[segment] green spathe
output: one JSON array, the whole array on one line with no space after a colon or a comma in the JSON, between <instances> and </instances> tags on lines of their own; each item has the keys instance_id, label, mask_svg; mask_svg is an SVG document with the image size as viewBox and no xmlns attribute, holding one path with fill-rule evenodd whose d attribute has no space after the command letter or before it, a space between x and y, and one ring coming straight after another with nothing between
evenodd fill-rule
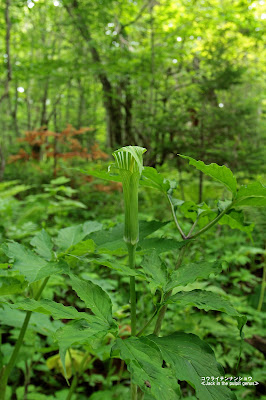
<instances>
[{"instance_id":1,"label":"green spathe","mask_svg":"<svg viewBox=\"0 0 266 400\"><path fill-rule=\"evenodd\" d=\"M142 156L146 149L138 146L126 146L119 149L113 153L116 162L115 166L118 170L122 180L125 209L125 225L124 238L125 242L135 246L139 239L138 210L138 189L140 177L143 169L143 158Z\"/></svg>"}]
</instances>

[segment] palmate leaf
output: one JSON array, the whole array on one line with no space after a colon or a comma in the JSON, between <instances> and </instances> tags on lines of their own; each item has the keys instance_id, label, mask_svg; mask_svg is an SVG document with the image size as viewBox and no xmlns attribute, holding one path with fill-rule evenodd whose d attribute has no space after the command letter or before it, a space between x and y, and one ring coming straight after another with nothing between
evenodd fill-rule
<instances>
[{"instance_id":1,"label":"palmate leaf","mask_svg":"<svg viewBox=\"0 0 266 400\"><path fill-rule=\"evenodd\" d=\"M159 337L152 335L149 336L145 339L155 344L160 351L162 359L167 363L168 363L176 378L181 381L185 381L195 389L197 398L200 400L236 400L236 396L234 394L228 387L222 386L205 386L201 384L202 380L202 377L217 377L224 376L223 368L217 363L213 351L210 346L198 338L196 335L179 332L165 337ZM143 338L138 339L143 341Z\"/></svg>"},{"instance_id":2,"label":"palmate leaf","mask_svg":"<svg viewBox=\"0 0 266 400\"><path fill-rule=\"evenodd\" d=\"M215 293L209 291L196 289L189 292L179 292L169 298L166 302L166 304L178 304L182 307L189 305L197 307L198 309L202 309L206 311L213 310L220 311L225 313L230 316L234 317L238 322L238 327L241 333L243 327L247 320L247 318L236 311L231 304L227 299Z\"/></svg>"},{"instance_id":3,"label":"palmate leaf","mask_svg":"<svg viewBox=\"0 0 266 400\"><path fill-rule=\"evenodd\" d=\"M149 338L143 337L139 338L133 337L124 340L118 339L113 347L112 352L113 358L119 354L120 358L126 362L128 369L132 374L132 381L139 386L144 393L150 394L157 400L175 400L180 398L180 390L172 371L167 368L163 368L163 358L159 350L157 345L152 342Z\"/></svg>"},{"instance_id":4,"label":"palmate leaf","mask_svg":"<svg viewBox=\"0 0 266 400\"><path fill-rule=\"evenodd\" d=\"M241 186L237 193L236 200L234 204L234 206L252 206L257 207L266 206L266 186L262 184L259 182L254 182L247 185L245 185Z\"/></svg>"},{"instance_id":5,"label":"palmate leaf","mask_svg":"<svg viewBox=\"0 0 266 400\"><path fill-rule=\"evenodd\" d=\"M84 280L80 279L73 275L70 275L71 285L72 287L83 302L85 303L86 307L90 308L93 313L107 324L113 324L114 320L112 318L112 304L110 298L106 292L99 286L88 280Z\"/></svg>"},{"instance_id":6,"label":"palmate leaf","mask_svg":"<svg viewBox=\"0 0 266 400\"><path fill-rule=\"evenodd\" d=\"M235 197L237 190L237 184L236 179L233 174L231 170L225 166L220 166L214 163L207 165L202 161L198 161L194 159L191 157L183 155L178 155L181 157L189 160L189 164L192 165L205 174L209 176L226 186L228 190L232 192Z\"/></svg>"},{"instance_id":7,"label":"palmate leaf","mask_svg":"<svg viewBox=\"0 0 266 400\"><path fill-rule=\"evenodd\" d=\"M209 262L201 261L203 262L191 263L182 265L176 270L172 273L168 283L166 285L165 290L168 291L178 286L184 286L194 282L198 279L204 279L208 278L211 273L216 274L222 270L222 266L221 262L215 261L217 262Z\"/></svg>"}]
</instances>

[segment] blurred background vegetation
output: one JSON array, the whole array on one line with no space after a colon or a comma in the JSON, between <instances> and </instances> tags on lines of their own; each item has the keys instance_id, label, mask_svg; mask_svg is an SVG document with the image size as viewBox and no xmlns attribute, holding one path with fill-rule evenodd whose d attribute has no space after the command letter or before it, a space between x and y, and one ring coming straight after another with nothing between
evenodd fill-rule
<instances>
[{"instance_id":1,"label":"blurred background vegetation","mask_svg":"<svg viewBox=\"0 0 266 400\"><path fill-rule=\"evenodd\" d=\"M121 187L118 183L108 183L79 173L75 168L89 169L99 164L107 168L113 150L128 144L146 147L145 165L156 167L164 176L176 180L175 197L187 203L176 211L186 231L190 229L194 203L207 202L212 205L219 198L227 198L219 185L190 168L175 154L180 153L209 162L228 165L236 174L241 184L256 179L265 182L265 69L265 33L266 5L264 1L226 0L3 0L0 6L0 243L10 239L26 244L44 227L53 236L62 228L89 220L99 220L108 229L123 221ZM245 213L244 225L255 224L251 239L245 232L218 226L191 247L190 259L198 260L205 256L223 260L224 274L198 286L228 293L235 308L249 316L238 375L251 376L261 383L254 388L237 388L238 399L265 399L265 328L264 319L265 303L261 297L265 267L265 212L259 209ZM38 327L26 336L25 347L13 376L10 400L66 399L67 385L61 373L59 361L51 358L57 355L52 339L38 334ZM240 344L236 327L228 328L229 317L188 308L180 316L172 306L163 326L165 334L179 329L195 333L210 343L227 374L235 374ZM122 367L108 361L109 341L93 354L78 389L77 400L89 398L93 400L124 399L127 394L128 374ZM90 276L113 294L122 331L128 334L128 309L122 307L128 297L127 278L92 263L90 267L76 266L82 276ZM141 219L168 221L172 215L156 192L141 188L140 209ZM19 324L13 322L19 312L8 321L2 317L0 308L3 338L1 362L8 357L18 333ZM63 278L57 277L50 281L45 296L49 298L64 299L64 305L79 304L70 294ZM149 314L149 300L139 281L139 309ZM172 223L158 234L179 239ZM193 390L184 387L184 398L195 399ZM166 265L174 265L174 254L165 254Z\"/></svg>"}]
</instances>

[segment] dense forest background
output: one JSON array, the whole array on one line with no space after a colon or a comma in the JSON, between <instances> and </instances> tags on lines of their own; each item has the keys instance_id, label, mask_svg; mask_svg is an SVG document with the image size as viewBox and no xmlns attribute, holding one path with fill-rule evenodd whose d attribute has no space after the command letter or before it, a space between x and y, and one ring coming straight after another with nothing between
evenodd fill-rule
<instances>
[{"instance_id":1,"label":"dense forest background","mask_svg":"<svg viewBox=\"0 0 266 400\"><path fill-rule=\"evenodd\" d=\"M61 133L70 123L74 128L89 127L90 131L81 139L88 149L96 141L113 149L124 144L139 144L149 149L149 165L158 165L171 158L178 152L218 163L229 162L233 169L244 169L253 173L262 162L263 116L265 112L265 102L263 102L265 63L264 31L266 12L264 1L174 1L168 0L158 1L104 0L98 1L58 0L34 1L11 0L2 2L0 18L1 36L1 91L0 95L1 125L1 136L0 143L2 163L19 150L17 139L23 137L25 131L33 131L42 128Z\"/></svg>"},{"instance_id":2,"label":"dense forest background","mask_svg":"<svg viewBox=\"0 0 266 400\"><path fill-rule=\"evenodd\" d=\"M266 1L236 0L3 0L0 4L0 320L0 368L8 362L19 334L25 312L6 306L32 295L23 276L12 269L5 251L5 243L15 241L35 252L33 247L43 228L58 244L60 236L94 222L104 229L92 236L97 252L69 264L79 277L93 281L110 294L121 337L126 338L130 333L130 316L128 300L128 277L118 270L107 268L104 258L126 263L123 253L112 251L102 256L99 249L113 234L116 239L123 222L123 200L121 183L104 181L97 178L97 171L106 171L113 159L111 153L123 145L145 146L144 165L157 168L163 178L171 179L172 211L176 215L186 234L194 229L201 212L209 207L216 216L226 208L230 194L225 187L195 169L176 154L183 154L205 162L228 166L236 176L239 185L256 181L265 182L265 80L266 64L265 35ZM191 284L192 289L204 289L227 296L237 311L246 315L245 338L241 341L234 317L214 311L206 312L189 305L181 310L170 305L162 328L164 336L177 330L196 334L211 346L227 375L250 377L259 382L257 386L235 388L237 400L266 400L265 325L265 211L260 208L233 211L199 239L192 242L184 263L218 259L223 269L221 274ZM124 363L109 358L114 339L110 334L99 348L74 344L67 360L68 378L73 383L73 366L80 366L83 352L89 352L89 359L78 379L79 383L70 397L54 337L55 331L66 323L35 312L8 382L7 400L70 400L104 400L127 399L129 395L129 374ZM151 238L181 240L172 218L171 209L158 191L141 186L139 190L139 219L160 227ZM73 291L68 276L59 274L51 277L43 293L44 298L81 309L85 307ZM137 279L138 325L144 325L157 300L149 292L141 279ZM177 252L166 250L161 257L168 269L175 268ZM182 381L181 386L183 399L196 400L194 389Z\"/></svg>"}]
</instances>

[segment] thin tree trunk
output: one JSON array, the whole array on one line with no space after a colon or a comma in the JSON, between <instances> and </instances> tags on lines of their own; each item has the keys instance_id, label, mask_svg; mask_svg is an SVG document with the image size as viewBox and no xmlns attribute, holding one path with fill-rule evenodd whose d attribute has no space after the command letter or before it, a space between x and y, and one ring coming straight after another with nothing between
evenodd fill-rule
<instances>
[{"instance_id":1,"label":"thin tree trunk","mask_svg":"<svg viewBox=\"0 0 266 400\"><path fill-rule=\"evenodd\" d=\"M10 39L11 27L10 12L10 8L11 0L6 0L5 17L6 29L5 42L6 62L6 79L4 91L0 99L0 103L6 98L9 96L9 83L12 79L12 71L10 53Z\"/></svg>"},{"instance_id":2,"label":"thin tree trunk","mask_svg":"<svg viewBox=\"0 0 266 400\"><path fill-rule=\"evenodd\" d=\"M125 87L125 138L126 144L130 145L134 145L135 141L132 130L132 111L133 99L130 86L130 80L128 77Z\"/></svg>"},{"instance_id":3,"label":"thin tree trunk","mask_svg":"<svg viewBox=\"0 0 266 400\"><path fill-rule=\"evenodd\" d=\"M79 4L78 0L72 0L71 4L63 1L63 4L76 26L83 38L87 43L93 60L96 65L98 65L97 74L102 86L104 97L104 106L106 110L107 118L107 126L109 139L108 141L112 147L122 144L122 126L120 118L121 118L121 106L119 102L115 99L115 92L113 87L102 65L101 59L97 49L94 47L92 38L82 11L80 11Z\"/></svg>"},{"instance_id":4,"label":"thin tree trunk","mask_svg":"<svg viewBox=\"0 0 266 400\"><path fill-rule=\"evenodd\" d=\"M81 128L83 119L84 101L84 91L81 80L79 79L78 78L79 94L79 98L77 114L77 129Z\"/></svg>"},{"instance_id":5,"label":"thin tree trunk","mask_svg":"<svg viewBox=\"0 0 266 400\"><path fill-rule=\"evenodd\" d=\"M4 180L3 179L5 167L5 159L4 155L3 148L0 144L0 181Z\"/></svg>"},{"instance_id":6,"label":"thin tree trunk","mask_svg":"<svg viewBox=\"0 0 266 400\"><path fill-rule=\"evenodd\" d=\"M46 115L47 107L47 102L49 86L49 79L48 77L45 83L44 91L41 103L41 114L40 125L43 126L47 126L47 119Z\"/></svg>"}]
</instances>

